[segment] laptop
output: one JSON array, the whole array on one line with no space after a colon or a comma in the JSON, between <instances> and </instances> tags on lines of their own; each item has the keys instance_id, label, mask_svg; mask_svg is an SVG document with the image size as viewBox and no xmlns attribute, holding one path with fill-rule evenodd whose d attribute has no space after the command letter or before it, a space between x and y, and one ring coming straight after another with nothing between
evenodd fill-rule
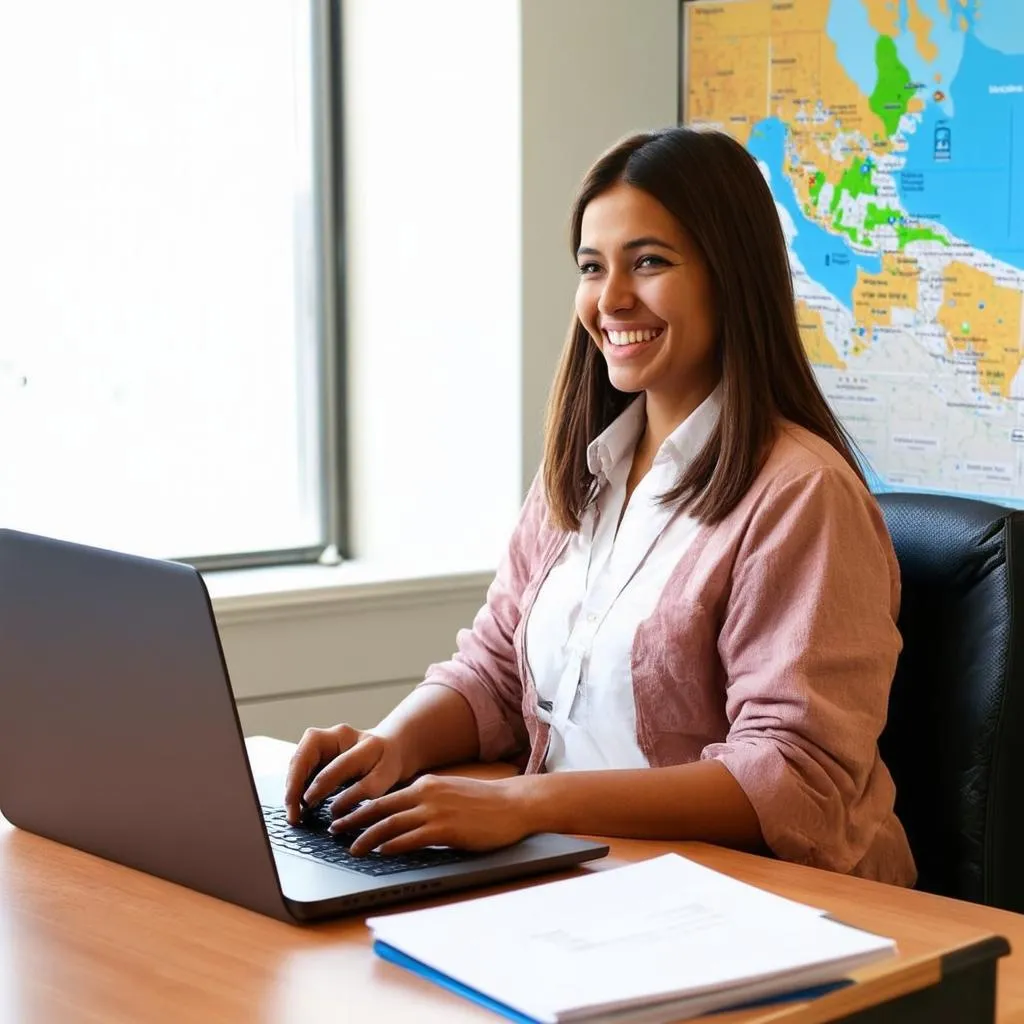
<instances>
[{"instance_id":1,"label":"laptop","mask_svg":"<svg viewBox=\"0 0 1024 1024\"><path fill-rule=\"evenodd\" d=\"M287 825L282 808L284 777L252 775L208 592L194 568L4 529L0 531L0 812L17 827L279 919L302 922L568 867L607 854L608 846L570 837L539 833L500 850L479 854L434 847L410 855L351 857L345 840L326 833L325 809L299 829Z\"/></svg>"}]
</instances>

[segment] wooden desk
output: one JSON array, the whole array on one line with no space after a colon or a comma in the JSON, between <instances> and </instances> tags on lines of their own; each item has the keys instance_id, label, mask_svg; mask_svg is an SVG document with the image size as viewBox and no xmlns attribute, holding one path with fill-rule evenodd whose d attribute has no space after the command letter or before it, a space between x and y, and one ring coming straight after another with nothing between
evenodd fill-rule
<instances>
[{"instance_id":1,"label":"wooden desk","mask_svg":"<svg viewBox=\"0 0 1024 1024\"><path fill-rule=\"evenodd\" d=\"M0 1024L48 1024L168 1022L310 1024L314 1021L437 1024L497 1021L495 1017L373 955L361 917L304 927L290 926L19 831L0 819ZM698 844L614 840L610 857L582 870L602 870L672 850L761 887L827 909L843 920L896 938L902 957L915 957L945 945L970 942L995 932L1008 938L1015 951L999 963L998 1021L1024 1024L1024 917ZM749 1012L707 1018L719 1024L739 1024L752 1018Z\"/></svg>"}]
</instances>

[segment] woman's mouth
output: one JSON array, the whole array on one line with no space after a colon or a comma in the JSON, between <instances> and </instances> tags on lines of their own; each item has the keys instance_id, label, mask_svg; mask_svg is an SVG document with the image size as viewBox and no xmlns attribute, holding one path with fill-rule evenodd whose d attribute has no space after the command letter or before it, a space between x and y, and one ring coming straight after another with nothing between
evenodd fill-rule
<instances>
[{"instance_id":1,"label":"woman's mouth","mask_svg":"<svg viewBox=\"0 0 1024 1024\"><path fill-rule=\"evenodd\" d=\"M625 348L650 342L658 338L663 332L663 327L629 330L604 330L603 333L609 344L617 348Z\"/></svg>"}]
</instances>

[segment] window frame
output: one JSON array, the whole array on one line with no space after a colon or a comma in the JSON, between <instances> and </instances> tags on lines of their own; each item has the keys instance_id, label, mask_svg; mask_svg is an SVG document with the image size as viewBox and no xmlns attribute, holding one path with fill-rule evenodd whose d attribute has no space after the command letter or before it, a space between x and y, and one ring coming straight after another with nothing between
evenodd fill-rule
<instances>
[{"instance_id":1,"label":"window frame","mask_svg":"<svg viewBox=\"0 0 1024 1024\"><path fill-rule=\"evenodd\" d=\"M311 131L315 212L313 282L318 304L316 323L316 360L318 444L320 479L320 510L324 533L323 542L313 546L172 558L204 572L305 564L337 565L349 557L348 449L346 349L345 258L343 148L342 0L309 0L311 72Z\"/></svg>"}]
</instances>

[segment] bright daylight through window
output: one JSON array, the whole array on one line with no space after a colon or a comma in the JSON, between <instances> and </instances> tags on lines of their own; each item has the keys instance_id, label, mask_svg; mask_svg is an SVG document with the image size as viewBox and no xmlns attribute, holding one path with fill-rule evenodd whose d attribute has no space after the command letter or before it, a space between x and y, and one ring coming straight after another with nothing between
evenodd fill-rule
<instances>
[{"instance_id":1,"label":"bright daylight through window","mask_svg":"<svg viewBox=\"0 0 1024 1024\"><path fill-rule=\"evenodd\" d=\"M13 5L0 19L0 119L6 137L0 208L3 297L0 309L0 525L161 557L197 557L315 548L325 543L319 204L316 194L314 55L308 3L295 0L181 0L169 5L131 0L58 0L54 3Z\"/></svg>"}]
</instances>

